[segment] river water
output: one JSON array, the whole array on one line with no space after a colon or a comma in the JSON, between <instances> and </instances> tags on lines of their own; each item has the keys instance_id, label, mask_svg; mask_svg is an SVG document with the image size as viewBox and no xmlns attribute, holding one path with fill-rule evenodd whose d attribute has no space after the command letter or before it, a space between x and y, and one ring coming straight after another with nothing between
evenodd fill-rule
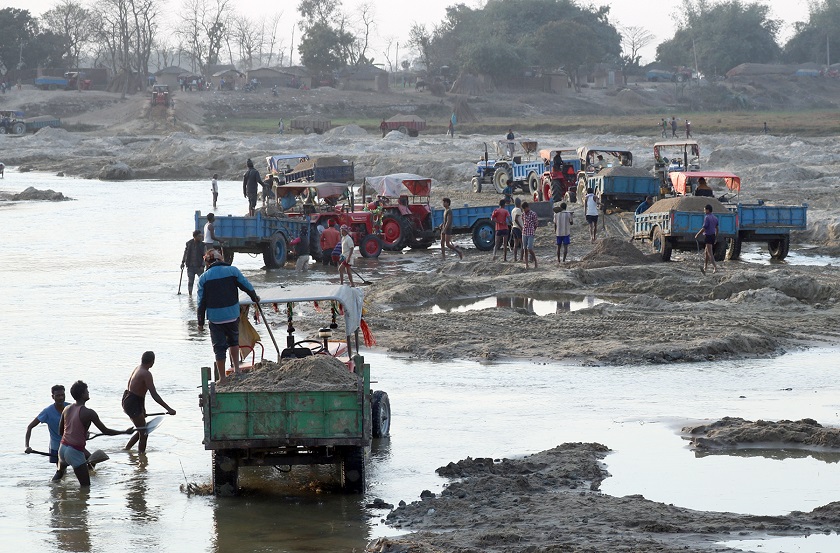
<instances>
[{"instance_id":1,"label":"river water","mask_svg":"<svg viewBox=\"0 0 840 553\"><path fill-rule=\"evenodd\" d=\"M6 550L95 552L360 551L369 539L396 532L380 523L387 511L365 507L376 497L392 504L417 499L424 488L438 493L445 483L433 469L468 456L520 456L570 441L599 441L615 450L606 460L611 475L601 489L615 495L641 494L650 499L697 509L769 514L810 509L837 499L839 455L782 454L697 457L687 449L678 429L692 421L730 416L773 419L810 417L829 425L839 424L840 387L835 374L837 350L827 348L793 352L773 360L645 366L585 367L519 362L480 364L463 361L432 363L390 357L381 351L365 351L377 388L388 392L393 409L392 437L372 448L368 490L362 497L332 493L328 475L296 471L296 484L272 469L243 469L243 497L220 499L182 494L181 484L210 482L210 455L202 446L202 422L197 400L201 366L213 361L208 334L196 332L194 299L178 292L180 256L192 230L194 209L209 210L209 182L98 182L7 170L0 190L20 191L29 186L60 190L74 202L0 202L4 262L0 267L4 304L2 321L7 333L0 365L7 386L1 395L0 460L0 530ZM57 485L49 482L54 470L44 457L23 454L25 427L50 400L50 386L82 379L90 385L90 405L110 428L129 427L119 403L129 373L146 349L156 351L155 379L162 397L179 412L151 434L146 456L120 451L125 437L99 437L89 445L111 455L94 473L90 491L81 491L72 473ZM258 288L293 281L336 282L336 276L316 269L304 278L287 269L263 272L261 259L238 255L235 263ZM359 271L366 275L422 269L431 257L427 254L384 254L381 260L360 260ZM244 212L238 182L221 183L220 214ZM33 431L32 448L47 449L47 429L42 424Z\"/></svg>"}]
</instances>

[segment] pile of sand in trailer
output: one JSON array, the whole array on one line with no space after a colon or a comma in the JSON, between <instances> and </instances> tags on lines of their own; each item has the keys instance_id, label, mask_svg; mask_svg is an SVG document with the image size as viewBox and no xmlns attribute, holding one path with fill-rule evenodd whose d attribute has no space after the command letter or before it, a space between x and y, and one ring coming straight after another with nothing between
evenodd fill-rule
<instances>
[{"instance_id":1,"label":"pile of sand in trailer","mask_svg":"<svg viewBox=\"0 0 840 553\"><path fill-rule=\"evenodd\" d=\"M255 364L253 369L242 373L216 385L219 392L312 391L356 391L358 384L358 375L349 371L345 363L331 356L325 355L315 355L298 359L283 359L280 364L267 360Z\"/></svg>"},{"instance_id":2,"label":"pile of sand in trailer","mask_svg":"<svg viewBox=\"0 0 840 553\"><path fill-rule=\"evenodd\" d=\"M652 176L651 172L643 168L638 167L618 166L603 169L597 173L597 176L605 176L638 177L651 178Z\"/></svg>"},{"instance_id":3,"label":"pile of sand in trailer","mask_svg":"<svg viewBox=\"0 0 840 553\"><path fill-rule=\"evenodd\" d=\"M646 213L653 213L666 212L673 210L687 212L703 212L706 205L711 205L714 213L725 213L729 212L726 207L713 197L693 196L680 196L658 200L648 209Z\"/></svg>"}]
</instances>

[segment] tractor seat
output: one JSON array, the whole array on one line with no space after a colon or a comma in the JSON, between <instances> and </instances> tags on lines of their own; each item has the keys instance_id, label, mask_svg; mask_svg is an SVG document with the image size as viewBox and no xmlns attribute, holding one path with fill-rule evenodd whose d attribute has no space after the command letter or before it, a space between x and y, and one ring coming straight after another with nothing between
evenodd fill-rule
<instances>
[{"instance_id":1,"label":"tractor seat","mask_svg":"<svg viewBox=\"0 0 840 553\"><path fill-rule=\"evenodd\" d=\"M314 355L310 348L303 347L299 347L295 348L293 347L291 348L286 348L281 352L280 357L281 359L294 358L302 358Z\"/></svg>"}]
</instances>

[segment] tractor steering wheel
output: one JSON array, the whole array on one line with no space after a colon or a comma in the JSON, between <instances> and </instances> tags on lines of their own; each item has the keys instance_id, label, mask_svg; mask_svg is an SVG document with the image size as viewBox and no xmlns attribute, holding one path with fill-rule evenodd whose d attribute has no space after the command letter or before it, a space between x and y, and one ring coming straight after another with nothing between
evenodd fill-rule
<instances>
[{"instance_id":1,"label":"tractor steering wheel","mask_svg":"<svg viewBox=\"0 0 840 553\"><path fill-rule=\"evenodd\" d=\"M327 350L324 347L323 343L316 340L308 339L306 340L302 340L294 343L292 347L306 347L312 350L313 355L322 354L329 354ZM312 348L307 344L313 344L317 345L317 348Z\"/></svg>"}]
</instances>

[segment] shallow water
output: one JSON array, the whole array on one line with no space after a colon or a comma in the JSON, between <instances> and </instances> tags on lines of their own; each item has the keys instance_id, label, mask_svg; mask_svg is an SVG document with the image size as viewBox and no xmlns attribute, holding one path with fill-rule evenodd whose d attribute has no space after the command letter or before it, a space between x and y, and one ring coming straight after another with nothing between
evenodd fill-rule
<instances>
[{"instance_id":1,"label":"shallow water","mask_svg":"<svg viewBox=\"0 0 840 553\"><path fill-rule=\"evenodd\" d=\"M462 312L492 308L515 309L521 309L540 316L581 310L593 307L607 301L593 295L578 296L565 294L558 294L552 300L540 299L525 295L507 295L491 296L479 299L473 298L468 298L443 302L432 305L430 310L431 314L450 312Z\"/></svg>"},{"instance_id":2,"label":"shallow water","mask_svg":"<svg viewBox=\"0 0 840 553\"><path fill-rule=\"evenodd\" d=\"M839 425L840 384L836 382L836 349L793 352L778 359L680 365L581 367L520 362L483 364L461 361L435 363L393 358L381 352L366 352L377 388L388 392L393 410L392 437L372 448L368 489L363 497L331 493L329 475L295 471L298 482L317 482L303 489L272 469L243 470L244 497L220 500L181 494L179 484L210 481L210 454L203 449L201 416L197 403L200 367L213 361L208 335L197 333L193 299L177 292L181 254L192 230L194 209L208 210L209 182L97 182L7 171L0 189L53 188L77 199L73 202L0 204L5 256L0 271L6 305L1 318L8 333L0 370L9 377L0 404L6 424L0 427L0 492L4 498L0 524L5 549L27 551L345 551L358 550L372 537L395 532L378 522L388 512L364 507L376 497L392 504L417 499L424 488L438 493L446 482L434 475L435 468L468 456L520 456L570 441L599 441L615 450L606 460L611 475L601 488L612 495L634 494L687 507L764 514L810 509L834 500L840 484L836 457L694 456L677 431L694 420L734 416L771 419L811 417L824 424ZM49 402L49 386L84 379L90 386L90 404L110 428L130 426L119 405L127 377L147 348L158 353L154 372L160 395L178 411L150 436L147 456L121 452L124 437L101 437L89 443L112 456L97 469L90 492L81 492L72 474L55 486L48 483L53 471L46 458L23 455L25 426ZM261 259L239 254L235 263L257 287L280 283L338 280L316 267L305 276L286 269L263 272ZM429 254L383 254L382 261L364 260L357 268L364 275L424 269L433 255ZM238 182L221 183L220 213L241 213L244 207ZM47 448L46 427L34 429L32 447Z\"/></svg>"}]
</instances>

